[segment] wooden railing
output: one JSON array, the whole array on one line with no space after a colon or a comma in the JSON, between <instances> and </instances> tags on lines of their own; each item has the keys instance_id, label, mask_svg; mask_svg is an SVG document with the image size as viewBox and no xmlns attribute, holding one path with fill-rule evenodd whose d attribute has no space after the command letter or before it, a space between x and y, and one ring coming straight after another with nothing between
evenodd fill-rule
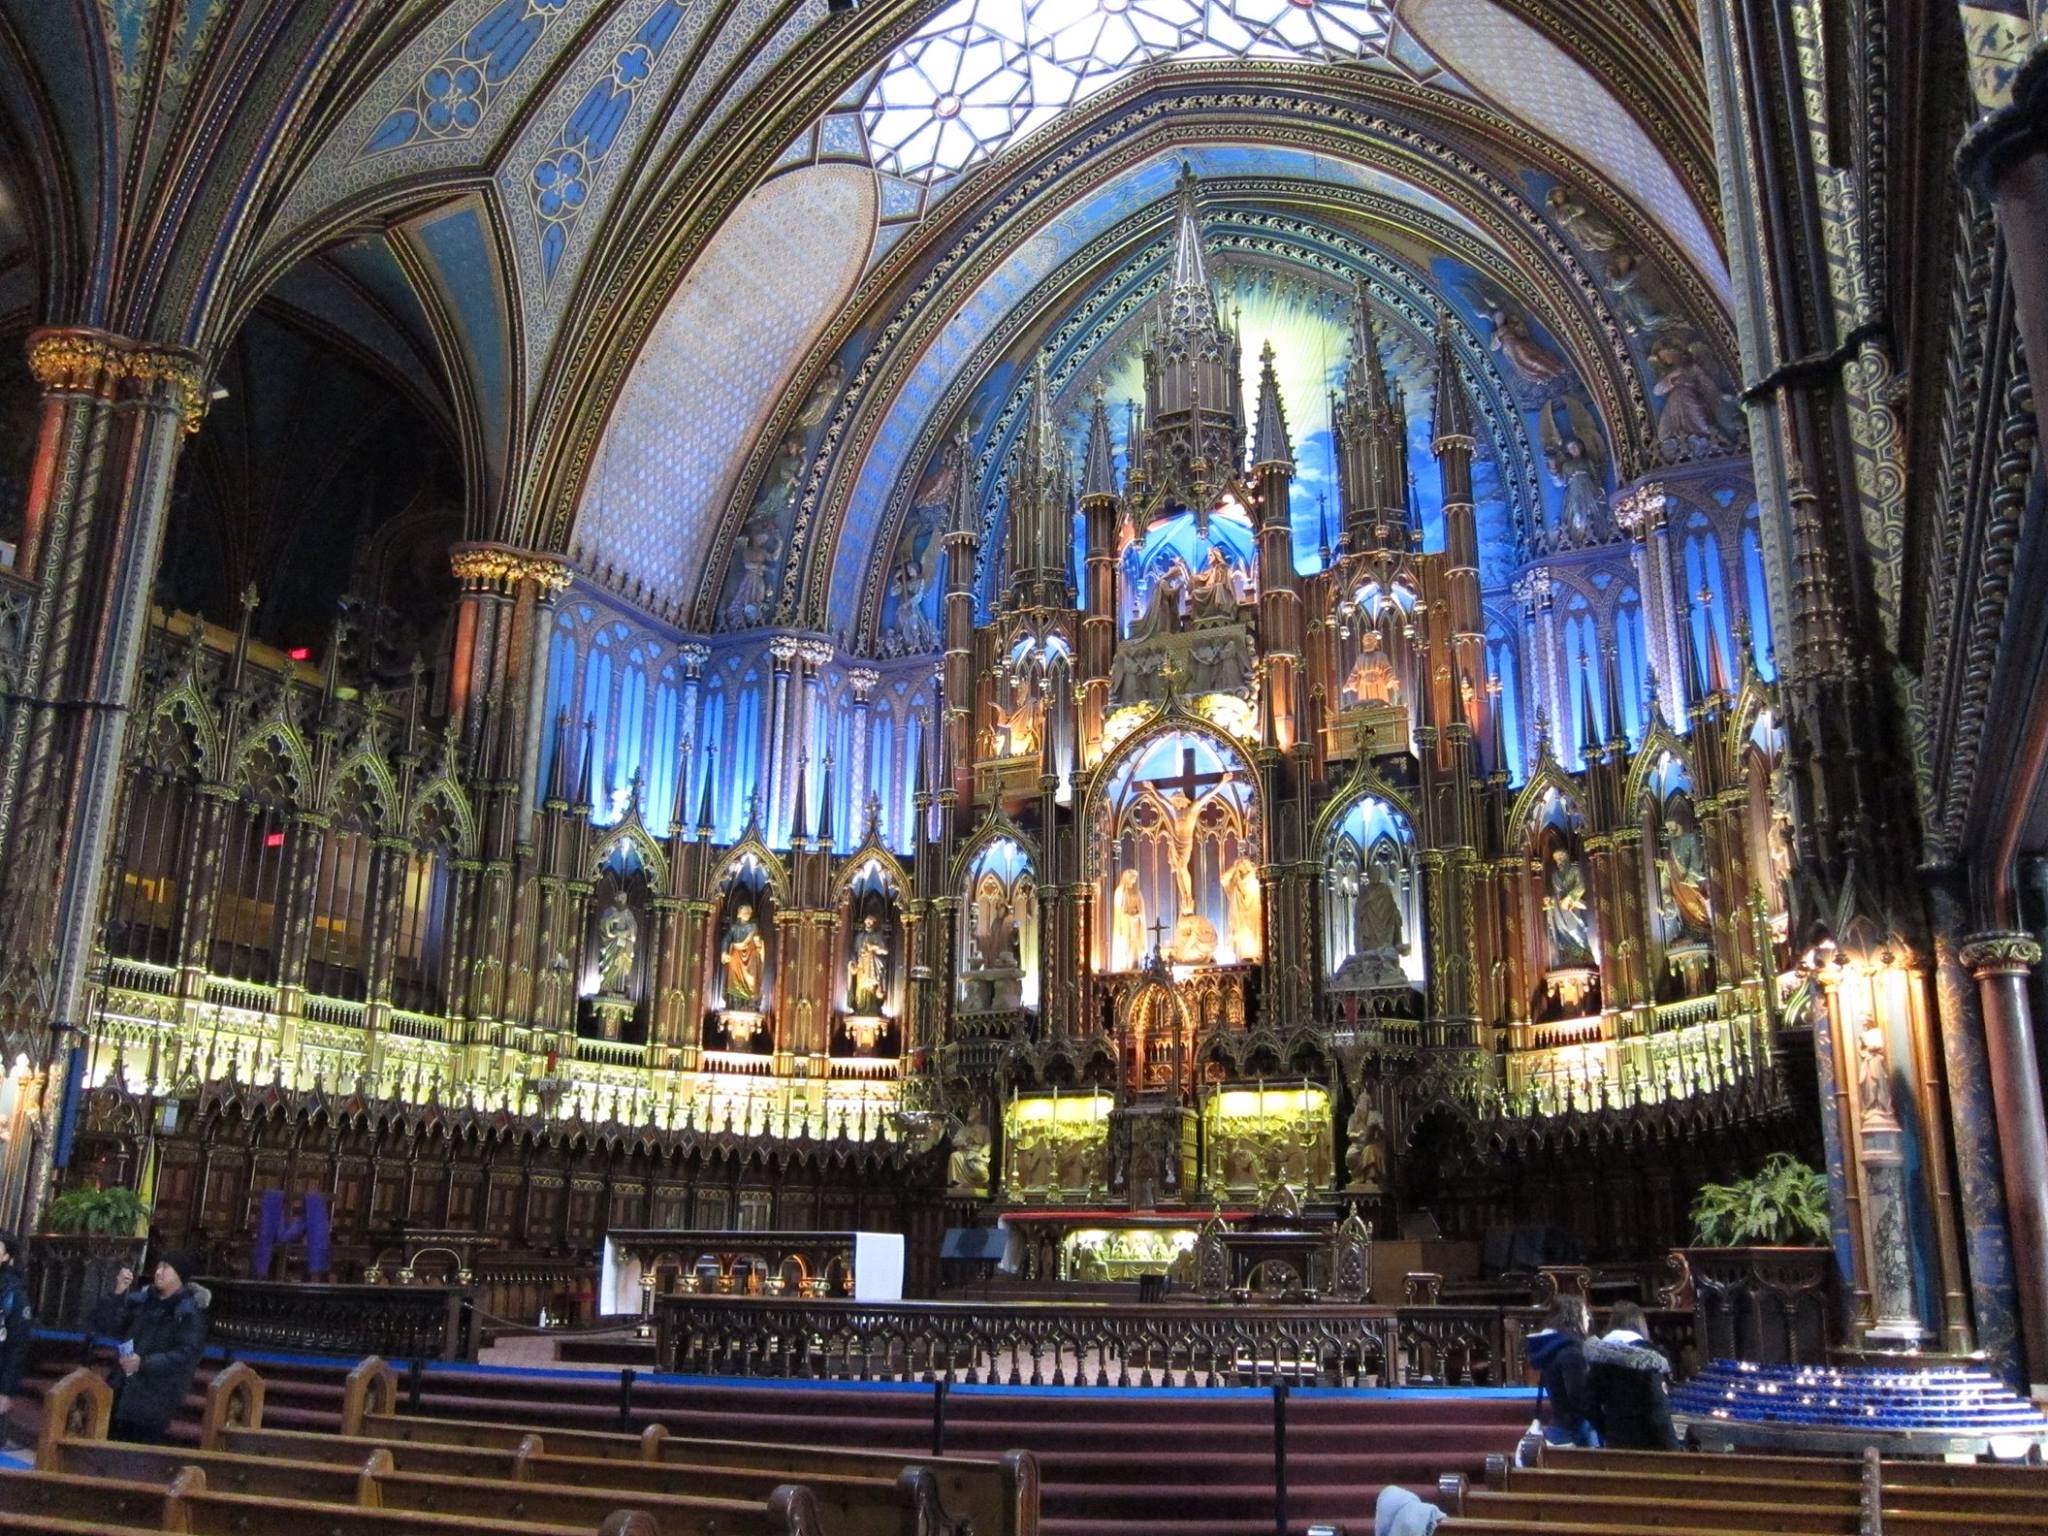
<instances>
[{"instance_id":1,"label":"wooden railing","mask_svg":"<svg viewBox=\"0 0 2048 1536\"><path fill-rule=\"evenodd\" d=\"M243 1349L275 1349L358 1355L376 1354L389 1359L472 1359L475 1354L473 1291L465 1286L336 1285L206 1278L203 1282L213 1295L209 1315L209 1343Z\"/></svg>"},{"instance_id":2,"label":"wooden railing","mask_svg":"<svg viewBox=\"0 0 2048 1536\"><path fill-rule=\"evenodd\" d=\"M1824 1362L1835 1337L1838 1291L1831 1249L1819 1247L1748 1247L1744 1248L1692 1248L1678 1251L1690 1277L1700 1348L1703 1356L1768 1364L1814 1364Z\"/></svg>"},{"instance_id":3,"label":"wooden railing","mask_svg":"<svg viewBox=\"0 0 2048 1536\"><path fill-rule=\"evenodd\" d=\"M666 1295L655 1300L658 1358L665 1370L710 1375L1108 1387L1256 1385L1276 1381L1334 1386L1520 1384L1523 1372L1522 1340L1531 1319L1501 1308L1077 1303L873 1303Z\"/></svg>"}]
</instances>

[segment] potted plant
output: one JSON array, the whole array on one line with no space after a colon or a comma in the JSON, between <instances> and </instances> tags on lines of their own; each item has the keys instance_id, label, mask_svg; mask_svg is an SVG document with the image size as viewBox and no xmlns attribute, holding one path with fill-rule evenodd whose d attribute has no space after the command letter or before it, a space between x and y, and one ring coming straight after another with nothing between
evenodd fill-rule
<instances>
[{"instance_id":1,"label":"potted plant","mask_svg":"<svg viewBox=\"0 0 2048 1536\"><path fill-rule=\"evenodd\" d=\"M1724 1247L1826 1245L1830 1236L1829 1187L1825 1176L1786 1152L1770 1155L1755 1175L1726 1184L1705 1184L1699 1189L1691 1209L1695 1244L1702 1247Z\"/></svg>"},{"instance_id":2,"label":"potted plant","mask_svg":"<svg viewBox=\"0 0 2048 1536\"><path fill-rule=\"evenodd\" d=\"M148 1209L134 1189L118 1186L111 1188L80 1188L69 1191L53 1200L44 1211L44 1230L51 1234L117 1238L131 1240L142 1235L149 1215Z\"/></svg>"},{"instance_id":3,"label":"potted plant","mask_svg":"<svg viewBox=\"0 0 2048 1536\"><path fill-rule=\"evenodd\" d=\"M1770 1155L1755 1174L1724 1184L1703 1184L1690 1210L1695 1245L1674 1256L1692 1292L1700 1354L1770 1364L1805 1364L1822 1360L1835 1335L1836 1289L1831 1246L1831 1189L1826 1175L1785 1152Z\"/></svg>"},{"instance_id":4,"label":"potted plant","mask_svg":"<svg viewBox=\"0 0 2048 1536\"><path fill-rule=\"evenodd\" d=\"M38 1310L49 1321L80 1325L98 1296L111 1288L120 1265L138 1265L151 1209L132 1188L118 1187L82 1187L65 1192L46 1205L28 1274Z\"/></svg>"}]
</instances>

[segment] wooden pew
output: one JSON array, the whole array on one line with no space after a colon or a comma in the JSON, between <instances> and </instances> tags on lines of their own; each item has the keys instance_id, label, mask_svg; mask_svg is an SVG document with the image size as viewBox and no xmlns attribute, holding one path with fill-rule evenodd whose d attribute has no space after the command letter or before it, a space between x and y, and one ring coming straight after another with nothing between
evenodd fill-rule
<instances>
[{"instance_id":1,"label":"wooden pew","mask_svg":"<svg viewBox=\"0 0 2048 1536\"><path fill-rule=\"evenodd\" d=\"M1837 1498L1854 1499L1860 1490L1858 1479L1783 1479L1775 1477L1767 1459L1760 1459L1754 1474L1738 1468L1725 1477L1703 1476L1692 1470L1583 1470L1576 1466L1516 1468L1503 1457L1488 1458L1486 1487L1496 1490L1662 1501L1730 1497L1765 1503L1797 1503L1825 1490ZM1888 1462L1881 1468L1881 1509L1903 1513L1960 1513L2032 1515L2048 1530L2048 1472L2005 1479L2016 1487L1941 1487L1897 1481L1910 1467ZM1713 1465L1724 1457L1689 1458Z\"/></svg>"},{"instance_id":2,"label":"wooden pew","mask_svg":"<svg viewBox=\"0 0 2048 1536\"><path fill-rule=\"evenodd\" d=\"M897 1478L907 1465L930 1471L943 1509L984 1536L1037 1536L1041 1498L1037 1459L1029 1452L1015 1451L996 1456L913 1456L902 1453L676 1436L657 1423L640 1434L549 1428L541 1432L547 1457L671 1464L709 1473L715 1469L743 1469L811 1483L818 1477ZM536 1432L528 1426L395 1412L398 1378L383 1361L370 1356L349 1373L344 1390L341 1433L381 1441L513 1450L527 1443ZM262 1400L259 1392L252 1404L245 1399L236 1409L223 1405L222 1422L261 1425Z\"/></svg>"},{"instance_id":3,"label":"wooden pew","mask_svg":"<svg viewBox=\"0 0 2048 1536\"><path fill-rule=\"evenodd\" d=\"M50 1392L36 1455L46 1514L65 1513L51 1499L83 1481L148 1492L186 1485L213 1500L239 1498L320 1509L323 1530L336 1509L380 1509L396 1514L444 1515L488 1522L488 1529L510 1522L584 1532L622 1522L647 1536L825 1536L826 1531L872 1532L879 1536L942 1528L929 1522L936 1502L929 1480L908 1473L891 1521L876 1523L865 1508L856 1511L867 1523L825 1523L817 1497L806 1487L784 1483L763 1487L760 1477L732 1495L702 1489L642 1488L627 1492L596 1481L531 1477L529 1467L538 1457L538 1436L513 1452L430 1446L397 1448L442 1463L435 1471L398 1468L390 1445L323 1435L291 1435L283 1457L276 1454L279 1433L222 1426L260 1414L261 1388L228 1373L208 1399L207 1429L217 1446L200 1450L128 1445L105 1440L112 1395L96 1375L81 1369ZM117 1505L102 1512L105 1519L129 1524L129 1511ZM271 1442L238 1449L234 1442L249 1437ZM208 1472L224 1481L210 1487Z\"/></svg>"},{"instance_id":4,"label":"wooden pew","mask_svg":"<svg viewBox=\"0 0 2048 1536\"><path fill-rule=\"evenodd\" d=\"M0 1469L0 1510L29 1522L13 1529L62 1529L73 1526L105 1533L131 1530L184 1533L188 1536L290 1536L315 1519L321 1536L478 1536L476 1520L414 1511L296 1503L277 1499L209 1490L198 1468L188 1466L168 1485L25 1470ZM486 1529L509 1536L602 1536L657 1536L650 1519L634 1511L617 1511L600 1525L521 1522L495 1517Z\"/></svg>"},{"instance_id":5,"label":"wooden pew","mask_svg":"<svg viewBox=\"0 0 2048 1536\"><path fill-rule=\"evenodd\" d=\"M1537 1464L1545 1469L1643 1473L1720 1480L1755 1479L1859 1485L1863 1474L1862 1461L1852 1457L1809 1457L1738 1453L1676 1453L1548 1446L1537 1442ZM2048 1485L2048 1470L2022 1464L1973 1463L1887 1459L1881 1464L1884 1482L1902 1487L2008 1489Z\"/></svg>"}]
</instances>

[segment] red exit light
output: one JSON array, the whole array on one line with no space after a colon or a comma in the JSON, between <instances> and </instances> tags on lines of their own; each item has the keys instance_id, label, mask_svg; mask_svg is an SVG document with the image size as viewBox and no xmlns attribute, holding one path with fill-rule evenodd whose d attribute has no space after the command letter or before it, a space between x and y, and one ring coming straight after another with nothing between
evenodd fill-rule
<instances>
[{"instance_id":1,"label":"red exit light","mask_svg":"<svg viewBox=\"0 0 2048 1536\"><path fill-rule=\"evenodd\" d=\"M265 848L280 848L284 846L285 840L285 834L281 831L273 831L265 834L264 843Z\"/></svg>"},{"instance_id":2,"label":"red exit light","mask_svg":"<svg viewBox=\"0 0 2048 1536\"><path fill-rule=\"evenodd\" d=\"M288 653L290 659L296 661L309 661L311 656L310 648L302 646L291 649Z\"/></svg>"}]
</instances>

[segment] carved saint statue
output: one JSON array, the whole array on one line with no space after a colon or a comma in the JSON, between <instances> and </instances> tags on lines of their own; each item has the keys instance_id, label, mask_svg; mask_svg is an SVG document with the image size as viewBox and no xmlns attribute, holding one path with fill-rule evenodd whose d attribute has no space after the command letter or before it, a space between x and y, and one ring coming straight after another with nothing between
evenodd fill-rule
<instances>
[{"instance_id":1,"label":"carved saint statue","mask_svg":"<svg viewBox=\"0 0 2048 1536\"><path fill-rule=\"evenodd\" d=\"M1177 632L1180 624L1180 600L1185 579L1184 568L1175 562L1159 573L1152 588L1145 611L1132 626L1129 638L1134 641L1150 640Z\"/></svg>"},{"instance_id":2,"label":"carved saint statue","mask_svg":"<svg viewBox=\"0 0 2048 1536\"><path fill-rule=\"evenodd\" d=\"M1699 830L1673 820L1664 824L1662 871L1664 884L1677 919L1685 931L1703 936L1711 931L1711 913L1707 887L1707 875Z\"/></svg>"},{"instance_id":3,"label":"carved saint statue","mask_svg":"<svg viewBox=\"0 0 2048 1536\"><path fill-rule=\"evenodd\" d=\"M1191 584L1191 615L1196 626L1235 622L1241 598L1239 578L1219 547L1211 545L1204 565Z\"/></svg>"},{"instance_id":4,"label":"carved saint statue","mask_svg":"<svg viewBox=\"0 0 2048 1536\"><path fill-rule=\"evenodd\" d=\"M727 1008L750 1009L757 1008L762 999L765 941L755 920L752 904L742 902L736 909L734 921L728 926L721 949L721 962L724 984L724 1003Z\"/></svg>"},{"instance_id":5,"label":"carved saint statue","mask_svg":"<svg viewBox=\"0 0 2048 1536\"><path fill-rule=\"evenodd\" d=\"M898 601L894 617L894 638L902 654L911 655L937 650L941 647L936 630L924 609L924 598L930 584L930 575L923 561L907 557L892 574L891 585Z\"/></svg>"},{"instance_id":6,"label":"carved saint statue","mask_svg":"<svg viewBox=\"0 0 2048 1536\"><path fill-rule=\"evenodd\" d=\"M1591 960L1589 917L1585 877L1579 865L1564 848L1554 848L1547 878L1547 893L1543 901L1543 908L1555 958L1553 963L1564 966L1589 964Z\"/></svg>"},{"instance_id":7,"label":"carved saint statue","mask_svg":"<svg viewBox=\"0 0 2048 1536\"><path fill-rule=\"evenodd\" d=\"M977 1104L955 1135L948 1159L949 1195L981 1197L988 1193L991 1157L991 1133L985 1106Z\"/></svg>"},{"instance_id":8,"label":"carved saint statue","mask_svg":"<svg viewBox=\"0 0 2048 1536\"><path fill-rule=\"evenodd\" d=\"M1348 1143L1345 1159L1353 1190L1376 1193L1384 1190L1388 1167L1388 1141L1383 1116L1366 1098L1359 1098L1346 1127Z\"/></svg>"},{"instance_id":9,"label":"carved saint statue","mask_svg":"<svg viewBox=\"0 0 2048 1536\"><path fill-rule=\"evenodd\" d=\"M1228 931L1232 950L1238 963L1248 963L1259 958L1263 949L1261 891L1258 867L1249 857L1241 854L1223 873L1222 880L1226 901Z\"/></svg>"},{"instance_id":10,"label":"carved saint statue","mask_svg":"<svg viewBox=\"0 0 2048 1536\"><path fill-rule=\"evenodd\" d=\"M1860 1107L1866 1119L1890 1120L1895 1117L1887 1048L1883 1028L1874 1018L1864 1024L1858 1035L1858 1078Z\"/></svg>"},{"instance_id":11,"label":"carved saint statue","mask_svg":"<svg viewBox=\"0 0 2048 1536\"><path fill-rule=\"evenodd\" d=\"M601 994L621 995L631 981L638 940L638 920L628 904L626 892L614 891L611 905L604 911L597 926L599 986Z\"/></svg>"},{"instance_id":12,"label":"carved saint statue","mask_svg":"<svg viewBox=\"0 0 2048 1536\"><path fill-rule=\"evenodd\" d=\"M1409 951L1400 900L1389 871L1383 864L1371 865L1359 893L1355 918L1355 954L1364 963L1368 981L1394 980L1401 975L1400 959Z\"/></svg>"},{"instance_id":13,"label":"carved saint statue","mask_svg":"<svg viewBox=\"0 0 2048 1536\"><path fill-rule=\"evenodd\" d=\"M1143 962L1146 950L1146 915L1139 874L1136 869L1126 869L1118 875L1113 898L1113 946L1115 963L1126 969L1137 969Z\"/></svg>"},{"instance_id":14,"label":"carved saint statue","mask_svg":"<svg viewBox=\"0 0 2048 1536\"><path fill-rule=\"evenodd\" d=\"M1377 704L1400 704L1401 686L1393 667L1382 646L1382 638L1377 628L1367 628L1364 633L1359 654L1345 681L1343 690L1354 705Z\"/></svg>"},{"instance_id":15,"label":"carved saint statue","mask_svg":"<svg viewBox=\"0 0 2048 1536\"><path fill-rule=\"evenodd\" d=\"M1012 705L1008 711L995 707L998 739L997 750L1002 756L1018 756L1039 750L1044 717L1044 698L1030 673L1025 673L1015 678L1012 684Z\"/></svg>"},{"instance_id":16,"label":"carved saint statue","mask_svg":"<svg viewBox=\"0 0 2048 1536\"><path fill-rule=\"evenodd\" d=\"M973 936L978 969L999 969L1017 965L1019 961L1019 927L1011 912L1009 901L1000 886L992 879L985 879L978 890L976 900L976 918Z\"/></svg>"},{"instance_id":17,"label":"carved saint statue","mask_svg":"<svg viewBox=\"0 0 2048 1536\"><path fill-rule=\"evenodd\" d=\"M1715 422L1716 408L1725 394L1691 349L1674 341L1664 341L1652 350L1651 359L1661 371L1652 391L1660 403L1656 431L1658 446L1668 459L1716 451L1730 446Z\"/></svg>"},{"instance_id":18,"label":"carved saint statue","mask_svg":"<svg viewBox=\"0 0 2048 1536\"><path fill-rule=\"evenodd\" d=\"M1192 876L1194 848L1201 816L1210 804L1220 799L1227 801L1227 790L1234 780L1234 772L1226 770L1218 784L1198 798L1192 798L1184 791L1178 789L1162 794L1155 784L1148 781L1139 785L1139 798L1155 807L1166 833L1170 859L1174 875L1179 917L1196 915Z\"/></svg>"},{"instance_id":19,"label":"carved saint statue","mask_svg":"<svg viewBox=\"0 0 2048 1536\"><path fill-rule=\"evenodd\" d=\"M855 939L854 952L848 963L848 999L850 1011L859 1015L871 1015L879 1013L885 1001L888 985L889 948L884 937L878 930L877 918L871 913L863 918L862 927Z\"/></svg>"}]
</instances>

